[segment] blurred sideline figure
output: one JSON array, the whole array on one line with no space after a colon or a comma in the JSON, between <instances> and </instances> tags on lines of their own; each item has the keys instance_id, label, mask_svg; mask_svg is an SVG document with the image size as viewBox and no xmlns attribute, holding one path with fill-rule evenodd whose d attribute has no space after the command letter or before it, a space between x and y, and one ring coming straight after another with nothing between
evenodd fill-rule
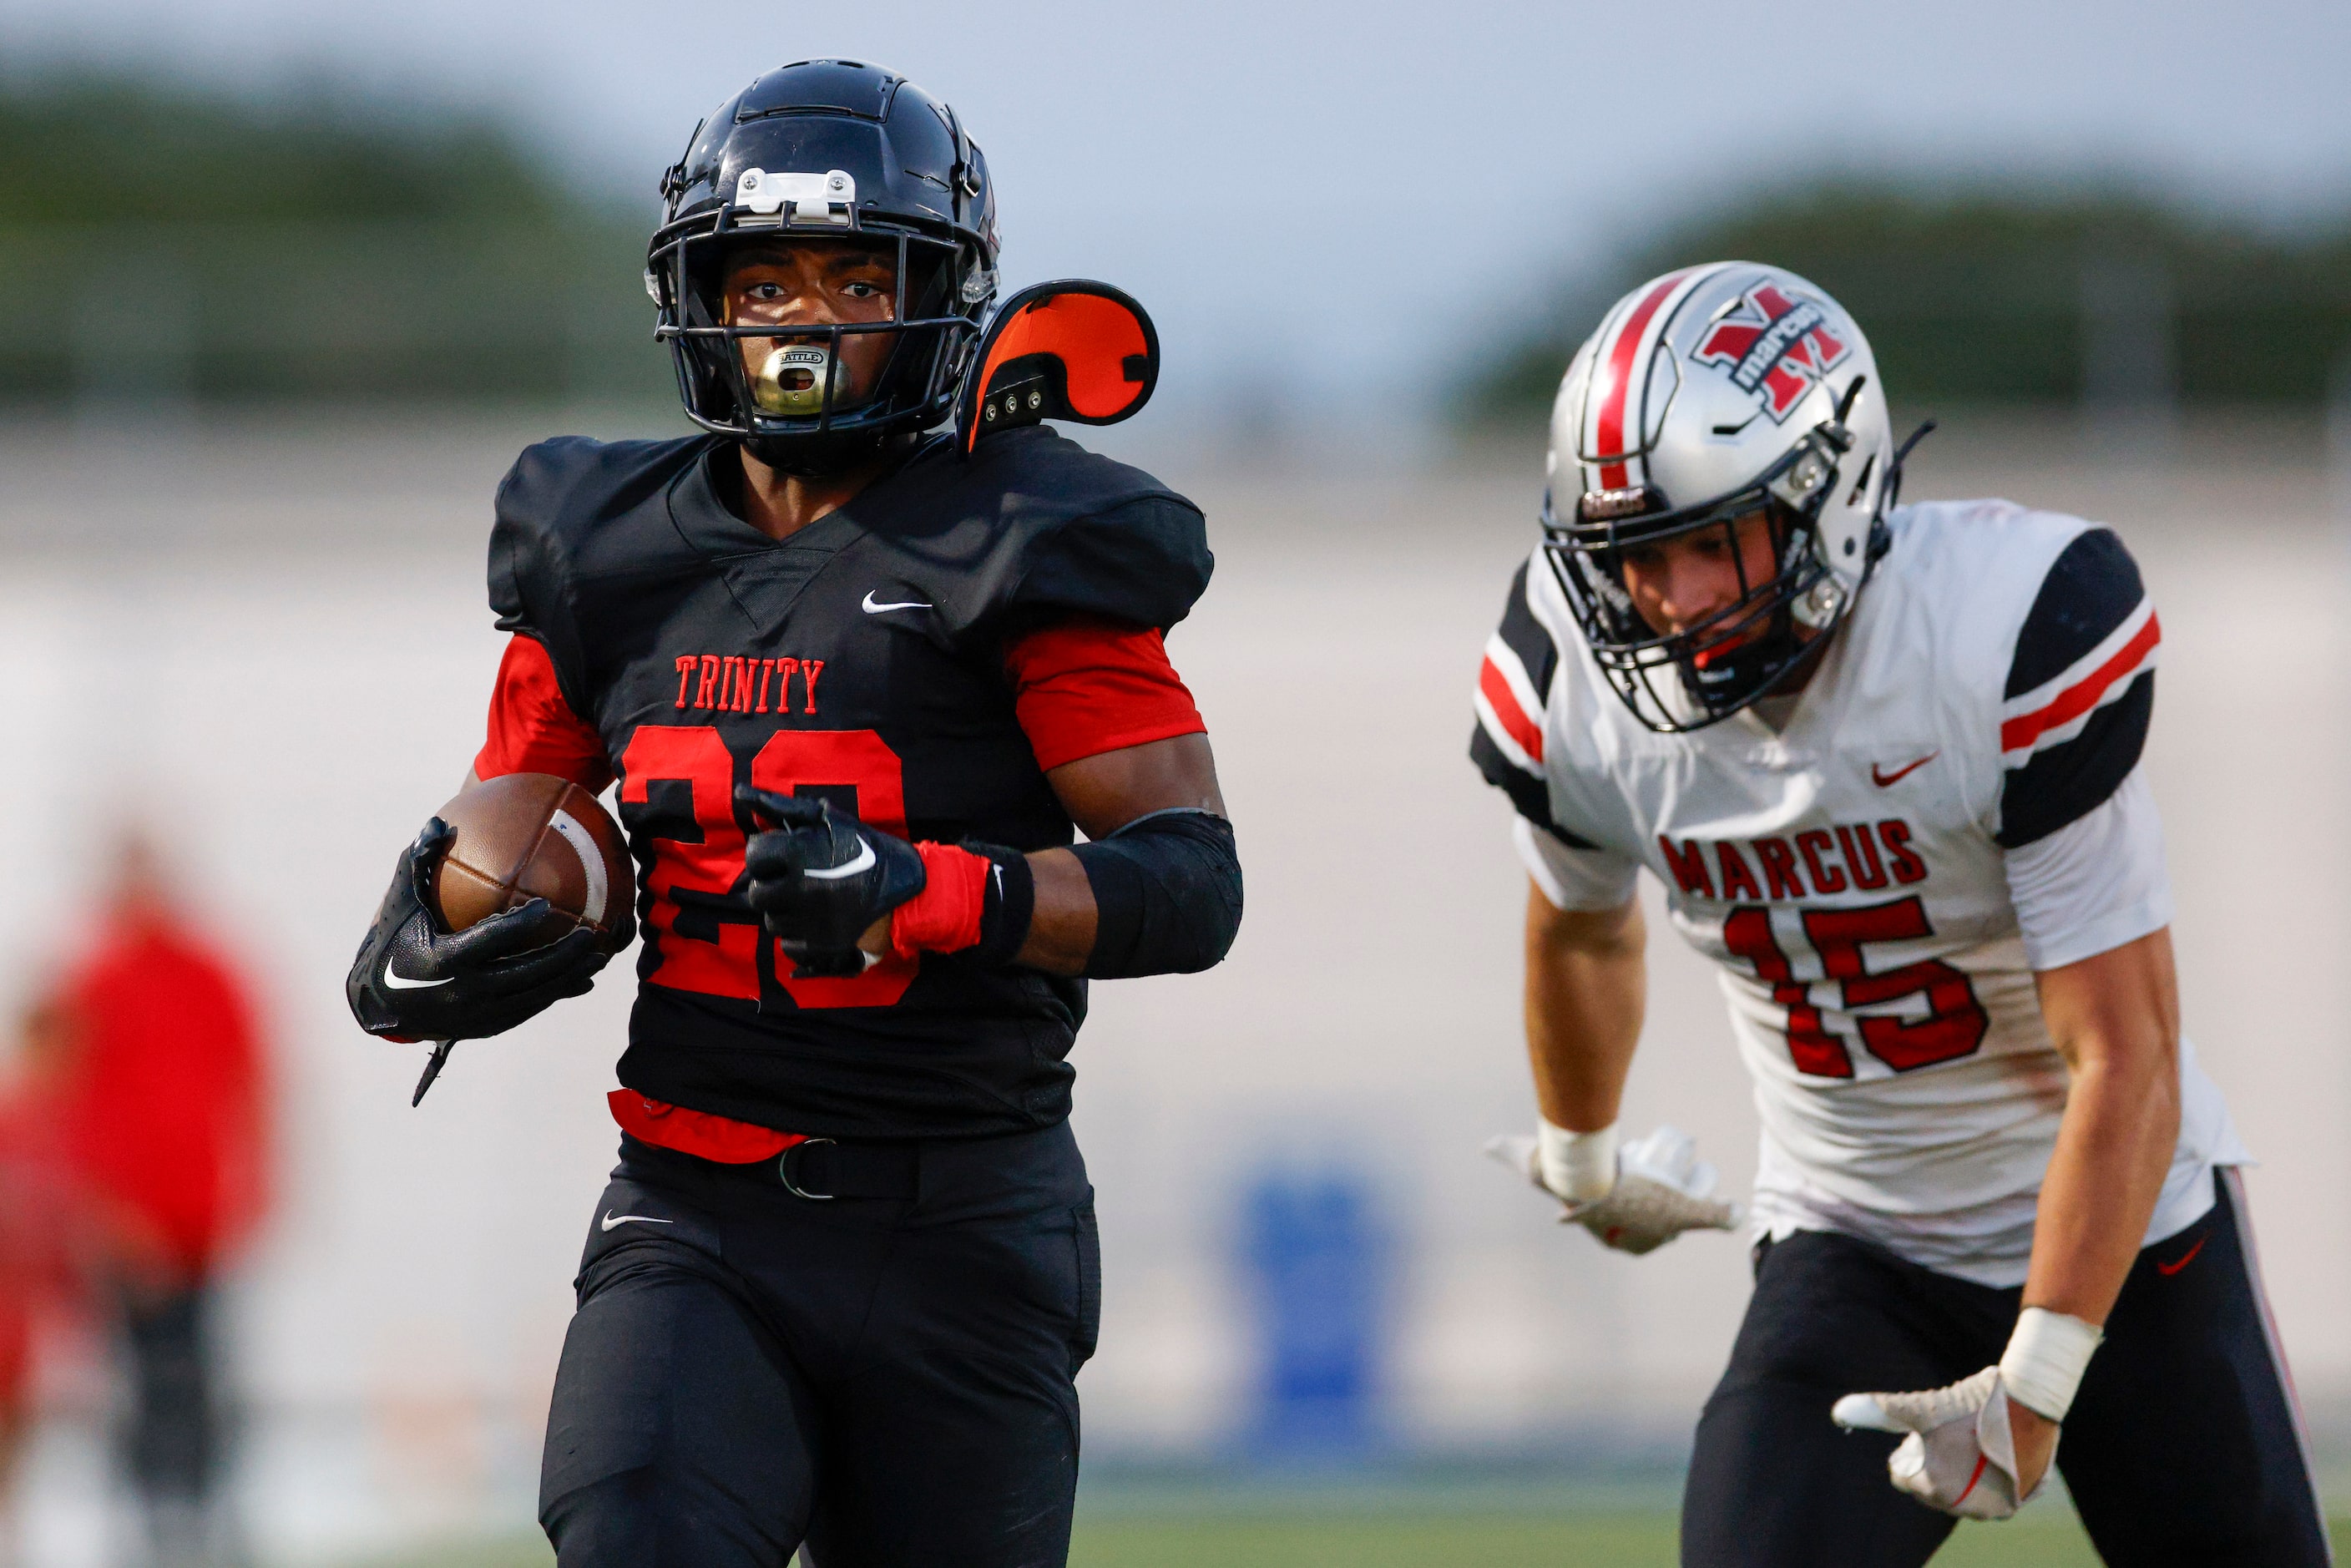
<instances>
[{"instance_id":1,"label":"blurred sideline figure","mask_svg":"<svg viewBox=\"0 0 2351 1568\"><path fill-rule=\"evenodd\" d=\"M57 1082L72 1050L69 1019L55 1003L43 1000L26 1010L0 1088L0 1564L14 1565L16 1558L14 1476L30 1423L36 1352L45 1322L79 1300L74 1244L88 1229L78 1215L78 1187L67 1168L56 1112Z\"/></svg>"},{"instance_id":2,"label":"blurred sideline figure","mask_svg":"<svg viewBox=\"0 0 2351 1568\"><path fill-rule=\"evenodd\" d=\"M141 1504L157 1568L231 1563L243 1555L237 1534L219 1502L225 1448L214 1305L219 1269L261 1218L267 1199L267 1072L245 988L225 960L198 936L171 898L152 843L136 832L122 841L100 928L34 1014L43 1086L26 1108L54 1152L57 1179L71 1182L83 1234L73 1240L96 1312L118 1325L130 1384L117 1456Z\"/></svg>"},{"instance_id":3,"label":"blurred sideline figure","mask_svg":"<svg viewBox=\"0 0 2351 1568\"><path fill-rule=\"evenodd\" d=\"M1868 342L1846 312L1804 280L1777 268L1726 261L1667 274L1620 300L1569 367L1555 406L1543 539L1519 571L1480 674L1472 758L1512 800L1528 873L1526 1018L1541 1123L1523 1152L1530 1173L1607 1246L1641 1253L1689 1228L1735 1223L1687 1141L1667 1130L1619 1148L1614 1124L1641 1025L1646 978L1638 872L1658 876L1679 932L1719 965L1763 1126L1753 1215L1755 1288L1726 1372L1699 1420L1683 1506L1682 1562L1705 1568L1916 1568L1963 1518L2007 1518L2056 1467L2105 1563L2314 1568L2330 1558L2291 1383L2262 1295L2228 1108L2179 1032L2162 832L2139 758L2152 714L2160 627L2134 561L2112 529L1997 500L1898 505L1901 464Z\"/></svg>"}]
</instances>

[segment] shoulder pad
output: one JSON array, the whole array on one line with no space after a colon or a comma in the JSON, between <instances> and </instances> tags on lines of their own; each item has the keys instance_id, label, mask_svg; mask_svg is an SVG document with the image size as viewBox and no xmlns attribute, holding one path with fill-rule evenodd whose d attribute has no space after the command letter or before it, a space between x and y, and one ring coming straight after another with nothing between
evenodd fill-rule
<instances>
[{"instance_id":1,"label":"shoulder pad","mask_svg":"<svg viewBox=\"0 0 2351 1568\"><path fill-rule=\"evenodd\" d=\"M2094 527L2075 536L2053 563L2019 632L2001 708L2000 743L2005 777L1999 841L2006 848L2030 843L2080 818L2109 798L2137 764L2150 723L2161 627L2135 563L2116 534Z\"/></svg>"},{"instance_id":2,"label":"shoulder pad","mask_svg":"<svg viewBox=\"0 0 2351 1568\"><path fill-rule=\"evenodd\" d=\"M1214 566L1199 507L1140 470L1089 451L1040 425L992 435L964 459L940 442L847 508L890 550L907 583L922 587L950 640L996 632L1019 621L1082 613L1164 630L1183 619L1206 587Z\"/></svg>"},{"instance_id":3,"label":"shoulder pad","mask_svg":"<svg viewBox=\"0 0 2351 1568\"><path fill-rule=\"evenodd\" d=\"M590 607L582 601L591 583L658 570L658 557L680 554L680 541L666 519L665 493L710 444L708 438L607 443L577 436L550 439L525 449L498 487L488 558L488 596L500 629L532 636L547 648L568 701L586 714L586 658L580 630Z\"/></svg>"},{"instance_id":4,"label":"shoulder pad","mask_svg":"<svg viewBox=\"0 0 2351 1568\"><path fill-rule=\"evenodd\" d=\"M958 402L958 442L967 454L986 438L1049 418L1102 425L1118 423L1138 413L1155 389L1160 354L1155 327L1137 300L1106 283L1071 279L1036 285L1017 294L999 308L984 332L976 357L977 369L968 376Z\"/></svg>"},{"instance_id":5,"label":"shoulder pad","mask_svg":"<svg viewBox=\"0 0 2351 1568\"><path fill-rule=\"evenodd\" d=\"M1881 599L1880 615L1905 623L1904 643L1934 661L1943 688L1973 703L2000 701L2022 624L2053 562L2088 525L2077 518L2026 508L2001 499L1927 502L1897 507L1889 517L1891 546L1862 592Z\"/></svg>"},{"instance_id":6,"label":"shoulder pad","mask_svg":"<svg viewBox=\"0 0 2351 1568\"><path fill-rule=\"evenodd\" d=\"M2079 818L2108 798L2138 762L2151 716L2159 625L2135 564L2114 532L2077 517L1989 500L1906 506L1896 514L1896 549L1884 566L1896 603L1902 653L1932 665L1948 707L1946 721L1979 758L1992 798L1995 841L2006 849L2022 847Z\"/></svg>"}]
</instances>

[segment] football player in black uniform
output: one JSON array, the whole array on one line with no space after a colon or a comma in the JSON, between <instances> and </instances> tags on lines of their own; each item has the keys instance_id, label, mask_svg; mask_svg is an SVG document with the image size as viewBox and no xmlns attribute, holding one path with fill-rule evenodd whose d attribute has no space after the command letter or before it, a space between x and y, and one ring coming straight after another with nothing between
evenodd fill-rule
<instances>
[{"instance_id":1,"label":"football player in black uniform","mask_svg":"<svg viewBox=\"0 0 2351 1568\"><path fill-rule=\"evenodd\" d=\"M597 790L612 781L642 876L640 990L612 1102L622 1152L592 1223L547 1433L540 1516L563 1564L782 1565L801 1546L822 1566L1061 1563L1078 1463L1076 1372L1094 1345L1101 1280L1091 1187L1065 1121L1087 979L1207 968L1238 930L1241 877L1203 725L1161 642L1203 591L1212 565L1198 509L1144 474L1091 454L1031 421L982 438L976 386L956 434L940 434L970 375L998 255L993 198L984 160L949 109L896 76L852 62L809 61L764 75L708 120L668 174L647 273L698 438L656 442L548 441L525 452L498 492L489 592L508 643L475 773L553 772ZM349 986L362 1027L389 1039L466 1039L497 1031L588 986L602 958L584 932L545 943L545 907L528 905L454 936L439 928L423 889L449 834L435 821L405 855ZM1039 356L1062 404L1100 401L1081 367ZM1113 382L1156 365L1145 355L1112 360Z\"/></svg>"}]
</instances>

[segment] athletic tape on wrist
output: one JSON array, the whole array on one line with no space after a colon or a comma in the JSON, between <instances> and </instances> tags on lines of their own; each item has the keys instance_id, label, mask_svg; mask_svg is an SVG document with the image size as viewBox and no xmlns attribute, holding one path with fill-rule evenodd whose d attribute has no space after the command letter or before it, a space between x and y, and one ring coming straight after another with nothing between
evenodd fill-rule
<instances>
[{"instance_id":1,"label":"athletic tape on wrist","mask_svg":"<svg viewBox=\"0 0 2351 1568\"><path fill-rule=\"evenodd\" d=\"M990 866L984 888L979 939L973 952L983 962L999 966L1011 964L1027 942L1034 915L1035 887L1033 872L1026 854L1020 851L977 841L967 841L964 848L986 858Z\"/></svg>"},{"instance_id":2,"label":"athletic tape on wrist","mask_svg":"<svg viewBox=\"0 0 2351 1568\"><path fill-rule=\"evenodd\" d=\"M920 952L952 953L975 946L981 940L984 925L985 883L992 873L988 859L956 846L925 841L914 845L925 867L925 885L916 895L892 912L889 933L892 947L900 957L910 957Z\"/></svg>"},{"instance_id":3,"label":"athletic tape on wrist","mask_svg":"<svg viewBox=\"0 0 2351 1568\"><path fill-rule=\"evenodd\" d=\"M982 962L1008 964L1025 944L1033 913L1033 877L1025 855L1017 851L983 843L950 845L926 841L914 845L926 868L924 891L892 913L889 941L899 957L911 957L919 953L974 953Z\"/></svg>"},{"instance_id":4,"label":"athletic tape on wrist","mask_svg":"<svg viewBox=\"0 0 2351 1568\"><path fill-rule=\"evenodd\" d=\"M2077 1318L2035 1307L2023 1308L1999 1365L2003 1384L2010 1397L2050 1421L2064 1422L2092 1355L2104 1337L2100 1328Z\"/></svg>"},{"instance_id":5,"label":"athletic tape on wrist","mask_svg":"<svg viewBox=\"0 0 2351 1568\"><path fill-rule=\"evenodd\" d=\"M1538 1141L1539 1169L1545 1187L1566 1201L1581 1205L1605 1198L1615 1185L1618 1165L1618 1133L1614 1124L1592 1132L1573 1133L1539 1118Z\"/></svg>"}]
</instances>

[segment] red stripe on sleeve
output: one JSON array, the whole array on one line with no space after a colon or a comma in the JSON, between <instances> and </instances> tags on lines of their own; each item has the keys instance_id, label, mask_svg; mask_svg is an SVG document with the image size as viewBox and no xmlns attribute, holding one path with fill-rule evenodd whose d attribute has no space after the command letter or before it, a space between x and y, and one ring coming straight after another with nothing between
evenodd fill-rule
<instances>
[{"instance_id":1,"label":"red stripe on sleeve","mask_svg":"<svg viewBox=\"0 0 2351 1568\"><path fill-rule=\"evenodd\" d=\"M2003 753L2033 744L2045 732L2062 727L2095 706L2116 679L2134 671L2160 642L2159 622L2153 613L2137 634L2095 671L2041 708L2004 722L2000 732Z\"/></svg>"},{"instance_id":2,"label":"red stripe on sleeve","mask_svg":"<svg viewBox=\"0 0 2351 1568\"><path fill-rule=\"evenodd\" d=\"M563 777L597 794L612 781L613 775L604 742L595 728L573 712L561 692L547 651L536 639L516 633L503 655L488 713L487 737L473 766L477 777L485 779L525 771Z\"/></svg>"},{"instance_id":3,"label":"red stripe on sleeve","mask_svg":"<svg viewBox=\"0 0 2351 1568\"><path fill-rule=\"evenodd\" d=\"M1489 657L1482 661L1479 676L1479 688L1509 736L1536 762L1543 759L1543 737L1541 728L1524 712L1501 673Z\"/></svg>"},{"instance_id":4,"label":"red stripe on sleeve","mask_svg":"<svg viewBox=\"0 0 2351 1568\"><path fill-rule=\"evenodd\" d=\"M1029 633L1008 644L1004 656L1005 669L1014 686L1017 716L1041 768L1047 770L1092 756L1207 729L1195 702L1166 655L1160 631L1074 618Z\"/></svg>"}]
</instances>

